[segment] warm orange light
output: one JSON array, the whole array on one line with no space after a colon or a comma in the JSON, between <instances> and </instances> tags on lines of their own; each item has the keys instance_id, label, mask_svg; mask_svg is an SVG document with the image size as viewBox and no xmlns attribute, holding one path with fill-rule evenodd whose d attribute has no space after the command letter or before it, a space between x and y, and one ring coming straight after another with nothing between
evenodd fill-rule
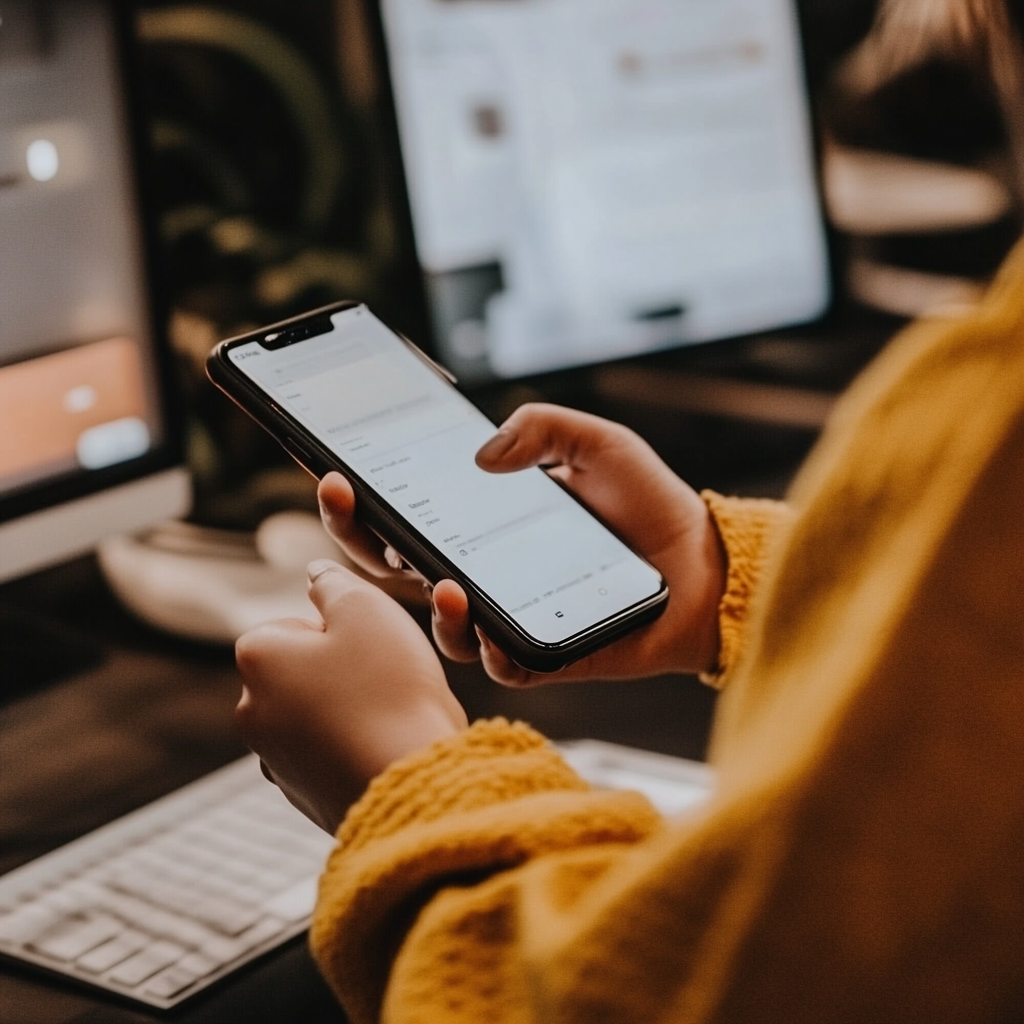
<instances>
[{"instance_id":1,"label":"warm orange light","mask_svg":"<svg viewBox=\"0 0 1024 1024\"><path fill-rule=\"evenodd\" d=\"M145 392L139 348L130 338L116 337L0 368L0 480L76 460L79 437L89 428L130 417L146 418Z\"/></svg>"}]
</instances>

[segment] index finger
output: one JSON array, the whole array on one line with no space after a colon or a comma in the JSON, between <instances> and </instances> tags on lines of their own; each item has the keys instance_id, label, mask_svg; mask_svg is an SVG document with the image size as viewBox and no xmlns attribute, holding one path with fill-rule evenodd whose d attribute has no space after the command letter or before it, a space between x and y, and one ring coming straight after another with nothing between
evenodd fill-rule
<instances>
[{"instance_id":1,"label":"index finger","mask_svg":"<svg viewBox=\"0 0 1024 1024\"><path fill-rule=\"evenodd\" d=\"M353 563L370 575L381 578L405 574L388 563L383 541L356 519L356 498L351 484L342 474L332 471L323 477L318 487L318 498L322 520L327 531L342 548Z\"/></svg>"}]
</instances>

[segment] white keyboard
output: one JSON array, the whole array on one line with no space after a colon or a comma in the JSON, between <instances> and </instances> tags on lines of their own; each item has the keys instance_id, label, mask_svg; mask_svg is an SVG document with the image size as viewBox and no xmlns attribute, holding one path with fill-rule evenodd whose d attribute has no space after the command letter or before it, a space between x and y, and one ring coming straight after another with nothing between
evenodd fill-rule
<instances>
[{"instance_id":1,"label":"white keyboard","mask_svg":"<svg viewBox=\"0 0 1024 1024\"><path fill-rule=\"evenodd\" d=\"M173 1007L239 967L305 930L314 906L317 881L334 840L298 812L262 775L257 757L248 756L0 878L0 952L162 1009Z\"/></svg>"}]
</instances>

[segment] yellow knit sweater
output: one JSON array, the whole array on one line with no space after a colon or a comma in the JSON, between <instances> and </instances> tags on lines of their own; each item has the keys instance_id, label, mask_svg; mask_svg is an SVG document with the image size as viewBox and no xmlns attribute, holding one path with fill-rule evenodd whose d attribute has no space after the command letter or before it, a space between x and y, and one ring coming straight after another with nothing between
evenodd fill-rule
<instances>
[{"instance_id":1,"label":"yellow knit sweater","mask_svg":"<svg viewBox=\"0 0 1024 1024\"><path fill-rule=\"evenodd\" d=\"M724 692L711 748L719 779L713 800L688 820L667 825L640 795L590 790L527 726L488 721L388 768L347 816L323 879L311 938L315 957L355 1024L373 1022L654 1022L932 1024L1024 1020L1024 246L1017 247L979 312L967 319L921 322L904 332L850 390L791 491L792 517L777 506L706 496L730 556L728 589L721 608Z\"/></svg>"}]
</instances>

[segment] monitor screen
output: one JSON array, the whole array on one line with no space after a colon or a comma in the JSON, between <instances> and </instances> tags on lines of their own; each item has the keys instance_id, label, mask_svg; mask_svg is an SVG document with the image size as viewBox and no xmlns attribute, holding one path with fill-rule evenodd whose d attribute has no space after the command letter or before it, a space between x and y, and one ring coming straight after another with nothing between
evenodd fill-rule
<instances>
[{"instance_id":1,"label":"monitor screen","mask_svg":"<svg viewBox=\"0 0 1024 1024\"><path fill-rule=\"evenodd\" d=\"M382 0L381 14L413 227L439 357L465 379L514 377L806 322L821 317L830 300L830 274L794 0Z\"/></svg>"},{"instance_id":2,"label":"monitor screen","mask_svg":"<svg viewBox=\"0 0 1024 1024\"><path fill-rule=\"evenodd\" d=\"M139 525L138 521L182 511L187 489L181 470L157 485L159 511L142 498L138 486L117 493L113 506L93 502L49 521L48 537L31 539L25 531L28 519L164 472L179 459L177 435L169 416L160 330L152 311L147 235L141 216L132 116L128 107L126 25L117 5L96 0L0 0L0 580L95 542L80 535L90 520L88 510L105 509L86 534Z\"/></svg>"}]
</instances>

